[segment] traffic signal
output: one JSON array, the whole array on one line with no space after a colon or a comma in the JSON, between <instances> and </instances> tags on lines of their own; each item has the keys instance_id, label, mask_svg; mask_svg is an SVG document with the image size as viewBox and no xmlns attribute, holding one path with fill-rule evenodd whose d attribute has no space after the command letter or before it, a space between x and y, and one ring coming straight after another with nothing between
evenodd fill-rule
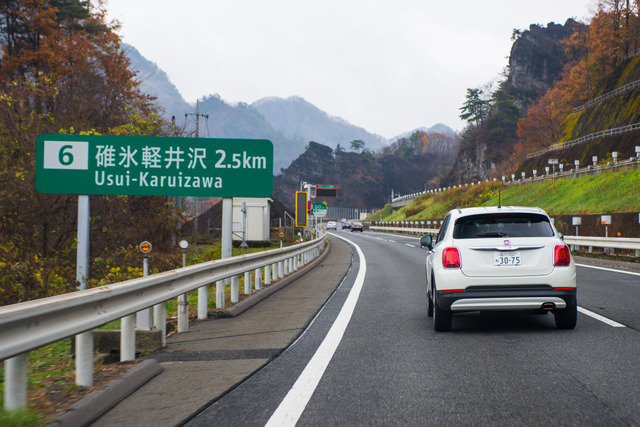
<instances>
[{"instance_id":1,"label":"traffic signal","mask_svg":"<svg viewBox=\"0 0 640 427\"><path fill-rule=\"evenodd\" d=\"M307 227L308 223L308 195L306 191L297 191L295 198L295 227L303 228Z\"/></svg>"}]
</instances>

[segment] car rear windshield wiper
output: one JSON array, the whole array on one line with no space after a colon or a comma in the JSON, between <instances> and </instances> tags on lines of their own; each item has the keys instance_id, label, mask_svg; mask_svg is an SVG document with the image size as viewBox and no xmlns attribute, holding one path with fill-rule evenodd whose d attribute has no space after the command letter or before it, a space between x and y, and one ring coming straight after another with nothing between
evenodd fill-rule
<instances>
[{"instance_id":1,"label":"car rear windshield wiper","mask_svg":"<svg viewBox=\"0 0 640 427\"><path fill-rule=\"evenodd\" d=\"M507 235L507 233L501 232L484 232L486 233L481 233L476 235L475 237L506 237Z\"/></svg>"}]
</instances>

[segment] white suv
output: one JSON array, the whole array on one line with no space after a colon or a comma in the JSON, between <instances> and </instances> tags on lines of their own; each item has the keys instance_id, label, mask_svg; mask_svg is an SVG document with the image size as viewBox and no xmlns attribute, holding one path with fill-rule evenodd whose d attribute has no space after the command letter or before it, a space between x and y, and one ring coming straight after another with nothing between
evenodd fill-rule
<instances>
[{"instance_id":1,"label":"white suv","mask_svg":"<svg viewBox=\"0 0 640 427\"><path fill-rule=\"evenodd\" d=\"M434 317L434 330L439 331L451 330L452 314L456 312L516 310L547 311L554 312L556 327L563 329L573 329L577 320L576 278L575 264L568 247L552 224L548 216L542 209L523 207L487 207L451 210L446 216L435 240L429 234L420 238L421 246L429 249L426 265L427 293L427 314Z\"/></svg>"}]
</instances>

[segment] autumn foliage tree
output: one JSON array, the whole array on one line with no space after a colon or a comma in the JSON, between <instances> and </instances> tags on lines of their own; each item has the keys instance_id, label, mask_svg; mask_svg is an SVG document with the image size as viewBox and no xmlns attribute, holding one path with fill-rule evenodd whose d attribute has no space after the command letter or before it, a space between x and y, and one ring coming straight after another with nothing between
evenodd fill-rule
<instances>
[{"instance_id":1,"label":"autumn foliage tree","mask_svg":"<svg viewBox=\"0 0 640 427\"><path fill-rule=\"evenodd\" d=\"M5 0L0 3L0 194L0 305L72 290L75 286L75 241L77 214L77 196L42 194L35 191L35 142L38 135L45 133L80 133L162 135L166 124L159 118L152 99L140 91L135 76L121 48L115 25L106 22L101 4L96 8L89 1L69 0ZM92 274L99 276L118 269L117 256L122 253L126 258L127 248L153 233L157 240L167 240L172 218L163 199L147 197L114 197L92 196Z\"/></svg>"}]
</instances>

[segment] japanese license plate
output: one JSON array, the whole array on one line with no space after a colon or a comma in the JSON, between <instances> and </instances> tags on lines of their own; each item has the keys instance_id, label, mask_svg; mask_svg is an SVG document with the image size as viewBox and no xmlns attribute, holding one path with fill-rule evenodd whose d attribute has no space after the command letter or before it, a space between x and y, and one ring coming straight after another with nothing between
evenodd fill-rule
<instances>
[{"instance_id":1,"label":"japanese license plate","mask_svg":"<svg viewBox=\"0 0 640 427\"><path fill-rule=\"evenodd\" d=\"M510 252L494 252L494 266L513 266L520 265L522 260L520 251L512 251Z\"/></svg>"}]
</instances>

